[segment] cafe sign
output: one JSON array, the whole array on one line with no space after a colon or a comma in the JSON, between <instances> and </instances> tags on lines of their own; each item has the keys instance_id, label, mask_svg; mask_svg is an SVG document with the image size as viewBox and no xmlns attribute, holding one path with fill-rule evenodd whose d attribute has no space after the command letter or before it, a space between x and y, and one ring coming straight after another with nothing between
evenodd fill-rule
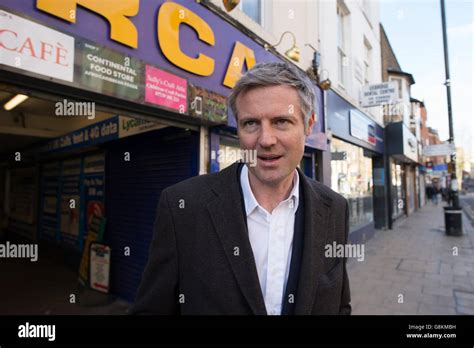
<instances>
[{"instance_id":1,"label":"cafe sign","mask_svg":"<svg viewBox=\"0 0 474 348\"><path fill-rule=\"evenodd\" d=\"M5 11L0 10L0 63L23 70L33 72L47 77L51 77L70 82L73 82L74 62L74 38L44 26L27 20Z\"/></svg>"}]
</instances>

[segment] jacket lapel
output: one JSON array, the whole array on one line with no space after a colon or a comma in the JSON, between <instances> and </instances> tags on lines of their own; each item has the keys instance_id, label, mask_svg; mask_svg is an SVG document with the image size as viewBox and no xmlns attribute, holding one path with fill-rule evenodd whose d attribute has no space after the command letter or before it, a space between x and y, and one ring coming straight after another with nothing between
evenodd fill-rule
<instances>
[{"instance_id":1,"label":"jacket lapel","mask_svg":"<svg viewBox=\"0 0 474 348\"><path fill-rule=\"evenodd\" d=\"M238 173L239 163L235 164L221 172L221 180L217 182L212 188L217 197L206 206L208 210L213 223L238 284L253 313L257 315L266 315L266 309L258 277L256 266L247 231L245 221L246 218L242 210L242 205L238 179Z\"/></svg>"},{"instance_id":2,"label":"jacket lapel","mask_svg":"<svg viewBox=\"0 0 474 348\"><path fill-rule=\"evenodd\" d=\"M303 252L300 271L297 294L295 301L295 315L310 315L313 307L320 277L323 273L324 257L324 248L327 234L329 213L332 200L310 184L308 180L299 169L300 177L300 181L303 186L303 190L305 209L304 237Z\"/></svg>"}]
</instances>

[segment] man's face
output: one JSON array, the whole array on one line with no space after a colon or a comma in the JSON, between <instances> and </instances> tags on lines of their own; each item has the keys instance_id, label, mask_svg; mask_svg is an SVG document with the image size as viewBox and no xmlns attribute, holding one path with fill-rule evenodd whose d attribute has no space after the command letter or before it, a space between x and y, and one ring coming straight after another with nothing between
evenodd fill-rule
<instances>
[{"instance_id":1,"label":"man's face","mask_svg":"<svg viewBox=\"0 0 474 348\"><path fill-rule=\"evenodd\" d=\"M242 93L237 97L236 104L238 112L238 133L241 149L246 150L257 150L257 166L249 166L250 172L264 185L277 185L290 175L300 162L304 153L305 136L310 134L314 121L314 114L305 133L303 115L297 90L289 86L270 86L254 88Z\"/></svg>"}]
</instances>

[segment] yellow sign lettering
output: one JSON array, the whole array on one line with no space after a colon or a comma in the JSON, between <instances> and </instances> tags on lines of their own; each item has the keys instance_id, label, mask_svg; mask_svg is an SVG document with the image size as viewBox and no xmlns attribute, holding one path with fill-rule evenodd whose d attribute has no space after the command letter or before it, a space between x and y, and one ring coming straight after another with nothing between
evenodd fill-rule
<instances>
[{"instance_id":1,"label":"yellow sign lettering","mask_svg":"<svg viewBox=\"0 0 474 348\"><path fill-rule=\"evenodd\" d=\"M244 63L247 65L247 69L251 69L256 63L255 56L253 50L247 47L238 41L235 44L232 56L229 62L226 74L223 83L226 87L233 88L241 76Z\"/></svg>"},{"instance_id":2,"label":"yellow sign lettering","mask_svg":"<svg viewBox=\"0 0 474 348\"><path fill-rule=\"evenodd\" d=\"M197 58L193 58L187 55L180 50L179 28L182 23L186 24L195 29L200 40L212 46L216 43L213 30L205 21L193 12L186 8L178 4L171 2L164 2L160 9L158 16L158 39L160 47L165 57L172 63L178 67L195 74L202 76L210 76L214 71L214 67L215 63L213 59L201 53Z\"/></svg>"},{"instance_id":3,"label":"yellow sign lettering","mask_svg":"<svg viewBox=\"0 0 474 348\"><path fill-rule=\"evenodd\" d=\"M128 17L132 17L138 15L140 0L103 0L99 1L95 0L37 0L37 8L48 13L72 23L76 23L76 14L77 4L106 18L110 25L111 39L134 48L138 48L138 30Z\"/></svg>"}]
</instances>

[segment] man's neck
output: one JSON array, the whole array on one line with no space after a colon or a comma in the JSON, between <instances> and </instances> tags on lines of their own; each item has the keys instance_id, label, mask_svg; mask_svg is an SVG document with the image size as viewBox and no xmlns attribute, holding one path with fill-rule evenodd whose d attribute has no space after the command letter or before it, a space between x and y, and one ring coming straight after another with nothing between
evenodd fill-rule
<instances>
[{"instance_id":1,"label":"man's neck","mask_svg":"<svg viewBox=\"0 0 474 348\"><path fill-rule=\"evenodd\" d=\"M279 203L286 199L289 195L293 187L294 175L296 175L295 171L294 171L280 182L273 185L266 185L263 183L249 170L248 173L249 177L249 181L250 187L257 201L264 209L270 213L277 207Z\"/></svg>"}]
</instances>

